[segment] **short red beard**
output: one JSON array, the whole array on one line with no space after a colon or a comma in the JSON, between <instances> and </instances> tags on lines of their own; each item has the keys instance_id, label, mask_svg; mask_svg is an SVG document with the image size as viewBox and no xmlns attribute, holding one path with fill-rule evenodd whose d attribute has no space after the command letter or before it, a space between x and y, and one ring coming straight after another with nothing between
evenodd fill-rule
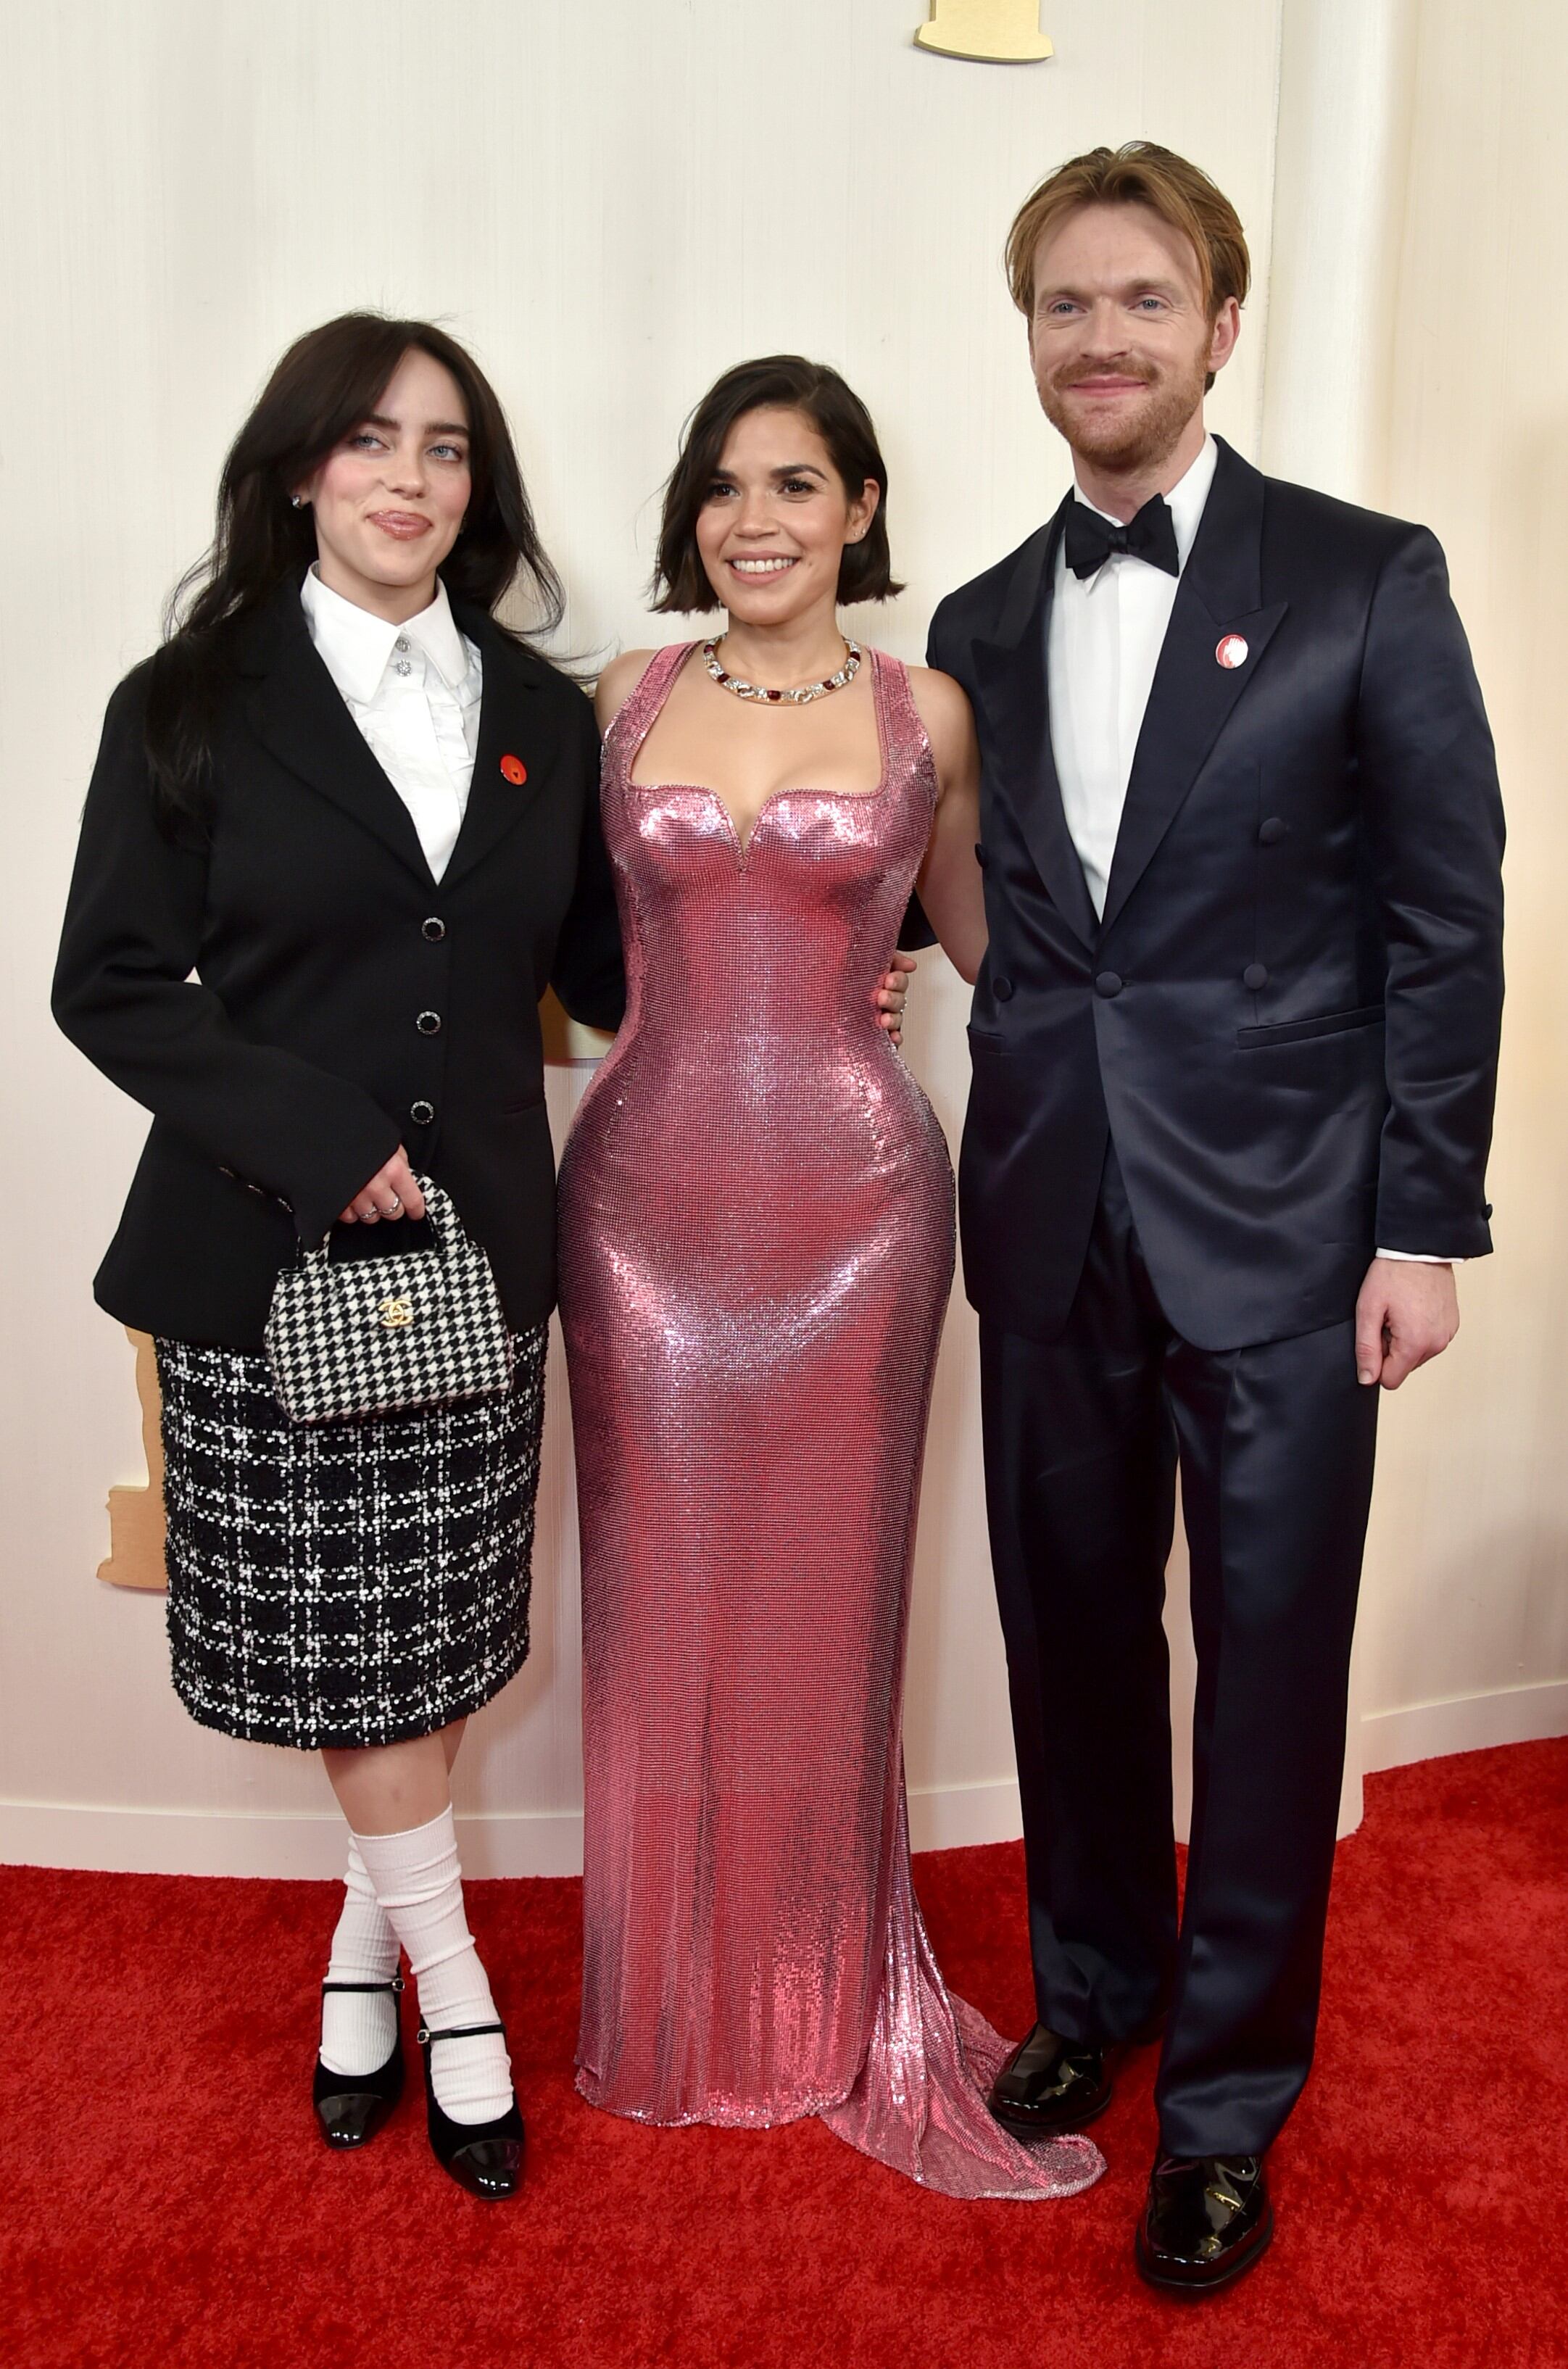
<instances>
[{"instance_id":1,"label":"short red beard","mask_svg":"<svg viewBox=\"0 0 1568 2369\"><path fill-rule=\"evenodd\" d=\"M1142 368L1123 360L1114 365L1119 373L1141 377L1150 394L1129 415L1101 419L1093 412L1070 418L1064 397L1080 380L1098 375L1104 369L1072 365L1070 376L1059 372L1037 387L1046 414L1076 453L1101 468L1116 473L1140 473L1158 465L1174 448L1204 397L1207 363L1200 360L1191 373L1150 375Z\"/></svg>"}]
</instances>

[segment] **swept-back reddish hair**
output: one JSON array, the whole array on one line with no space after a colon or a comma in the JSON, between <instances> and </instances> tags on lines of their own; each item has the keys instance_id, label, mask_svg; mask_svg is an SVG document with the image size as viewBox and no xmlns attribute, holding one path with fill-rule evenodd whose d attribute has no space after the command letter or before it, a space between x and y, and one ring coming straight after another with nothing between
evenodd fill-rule
<instances>
[{"instance_id":1,"label":"swept-back reddish hair","mask_svg":"<svg viewBox=\"0 0 1568 2369\"><path fill-rule=\"evenodd\" d=\"M1042 235L1067 214L1092 204L1141 204L1190 240L1196 253L1207 307L1211 319L1230 298L1244 303L1250 283L1250 258L1241 221L1230 200L1196 165L1151 142L1133 141L1115 150L1101 146L1062 164L1036 189L1016 213L1008 236L1005 261L1011 293L1021 313L1032 318L1034 303L1034 258Z\"/></svg>"}]
</instances>

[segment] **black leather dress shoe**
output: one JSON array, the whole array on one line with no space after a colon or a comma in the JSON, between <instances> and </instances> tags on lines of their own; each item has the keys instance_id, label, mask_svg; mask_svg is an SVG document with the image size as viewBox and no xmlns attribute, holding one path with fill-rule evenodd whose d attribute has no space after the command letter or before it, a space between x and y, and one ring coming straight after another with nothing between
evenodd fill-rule
<instances>
[{"instance_id":1,"label":"black leather dress shoe","mask_svg":"<svg viewBox=\"0 0 1568 2369\"><path fill-rule=\"evenodd\" d=\"M437 2100L430 2071L430 2049L436 2042L505 2031L501 2022L432 2031L422 2024L417 2036L422 2054L427 2099L428 2133L431 2150L452 2177L475 2196L495 2201L515 2195L521 2180L525 2138L524 2125L515 2100L502 2117L479 2124L464 2124L450 2119Z\"/></svg>"},{"instance_id":2,"label":"black leather dress shoe","mask_svg":"<svg viewBox=\"0 0 1568 2369\"><path fill-rule=\"evenodd\" d=\"M313 2083L313 2107L326 2141L333 2149L347 2150L363 2146L379 2131L398 2101L404 2086L405 2069L400 2031L395 2037L392 2052L383 2064L367 2076L348 2076L330 2071L317 2056ZM323 1983L322 1991L391 1992L395 2003L405 1986L400 1974L388 1983Z\"/></svg>"},{"instance_id":3,"label":"black leather dress shoe","mask_svg":"<svg viewBox=\"0 0 1568 2369\"><path fill-rule=\"evenodd\" d=\"M1162 2157L1156 2159L1135 2248L1138 2269L1150 2284L1194 2295L1222 2287L1252 2267L1265 2249L1274 2233L1274 2217L1259 2157L1190 2158Z\"/></svg>"},{"instance_id":4,"label":"black leather dress shoe","mask_svg":"<svg viewBox=\"0 0 1568 2369\"><path fill-rule=\"evenodd\" d=\"M992 2086L987 2103L994 2119L1020 2137L1040 2137L1079 2132L1109 2106L1113 2086L1105 2066L1104 2049L1097 2045L1069 2041L1038 2023L1006 2061Z\"/></svg>"}]
</instances>

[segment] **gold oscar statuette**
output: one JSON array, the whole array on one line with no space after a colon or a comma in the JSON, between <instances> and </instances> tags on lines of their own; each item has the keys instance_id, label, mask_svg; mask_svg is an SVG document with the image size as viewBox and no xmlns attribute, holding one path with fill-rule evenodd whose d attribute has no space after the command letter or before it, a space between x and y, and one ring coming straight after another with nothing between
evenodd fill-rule
<instances>
[{"instance_id":1,"label":"gold oscar statuette","mask_svg":"<svg viewBox=\"0 0 1568 2369\"><path fill-rule=\"evenodd\" d=\"M151 1335L127 1330L136 1355L136 1382L142 1409L143 1450L149 1477L145 1484L110 1487L108 1503L110 1534L110 1555L98 1566L97 1578L116 1585L144 1590L163 1590L166 1584L164 1553L165 1529L160 1406L155 1351Z\"/></svg>"},{"instance_id":2,"label":"gold oscar statuette","mask_svg":"<svg viewBox=\"0 0 1568 2369\"><path fill-rule=\"evenodd\" d=\"M614 1037L568 1017L551 991L547 991L540 1008L544 1059L546 1066L577 1069L592 1067L608 1052Z\"/></svg>"},{"instance_id":3,"label":"gold oscar statuette","mask_svg":"<svg viewBox=\"0 0 1568 2369\"><path fill-rule=\"evenodd\" d=\"M1054 45L1039 30L1038 0L932 0L930 20L916 30L915 44L940 53L969 61L997 63L1032 63L1051 57Z\"/></svg>"}]
</instances>

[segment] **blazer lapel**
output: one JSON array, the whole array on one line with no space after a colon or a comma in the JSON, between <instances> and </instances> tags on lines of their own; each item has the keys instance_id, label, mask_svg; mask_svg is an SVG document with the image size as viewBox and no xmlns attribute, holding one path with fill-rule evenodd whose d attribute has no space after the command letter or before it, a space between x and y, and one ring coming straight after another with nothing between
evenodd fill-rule
<instances>
[{"instance_id":1,"label":"blazer lapel","mask_svg":"<svg viewBox=\"0 0 1568 2369\"><path fill-rule=\"evenodd\" d=\"M1261 605L1261 546L1265 479L1220 441L1219 462L1196 537L1183 573L1153 681L1133 762L1108 883L1103 927L1113 925L1186 797L1228 717L1249 686L1288 604ZM1228 669L1216 654L1227 635L1239 635L1247 645L1243 663Z\"/></svg>"},{"instance_id":2,"label":"blazer lapel","mask_svg":"<svg viewBox=\"0 0 1568 2369\"><path fill-rule=\"evenodd\" d=\"M487 855L539 795L555 753L555 736L549 716L549 704L536 698L535 660L481 610L453 604L460 628L480 647L483 672L480 725L474 768L462 827L441 886L446 889ZM523 767L525 780L513 780L516 765Z\"/></svg>"},{"instance_id":3,"label":"blazer lapel","mask_svg":"<svg viewBox=\"0 0 1568 2369\"><path fill-rule=\"evenodd\" d=\"M992 641L977 640L972 647L979 689L1001 758L1001 784L1041 879L1061 916L1088 948L1094 944L1098 925L1079 857L1069 834L1052 750L1047 664L1047 632L1057 556L1070 493L1047 527L1024 548Z\"/></svg>"},{"instance_id":4,"label":"blazer lapel","mask_svg":"<svg viewBox=\"0 0 1568 2369\"><path fill-rule=\"evenodd\" d=\"M431 877L412 819L400 796L372 753L313 643L294 584L291 583L269 602L240 647L240 672L259 678L249 702L250 721L259 738L292 772L345 810L428 882Z\"/></svg>"}]
</instances>

